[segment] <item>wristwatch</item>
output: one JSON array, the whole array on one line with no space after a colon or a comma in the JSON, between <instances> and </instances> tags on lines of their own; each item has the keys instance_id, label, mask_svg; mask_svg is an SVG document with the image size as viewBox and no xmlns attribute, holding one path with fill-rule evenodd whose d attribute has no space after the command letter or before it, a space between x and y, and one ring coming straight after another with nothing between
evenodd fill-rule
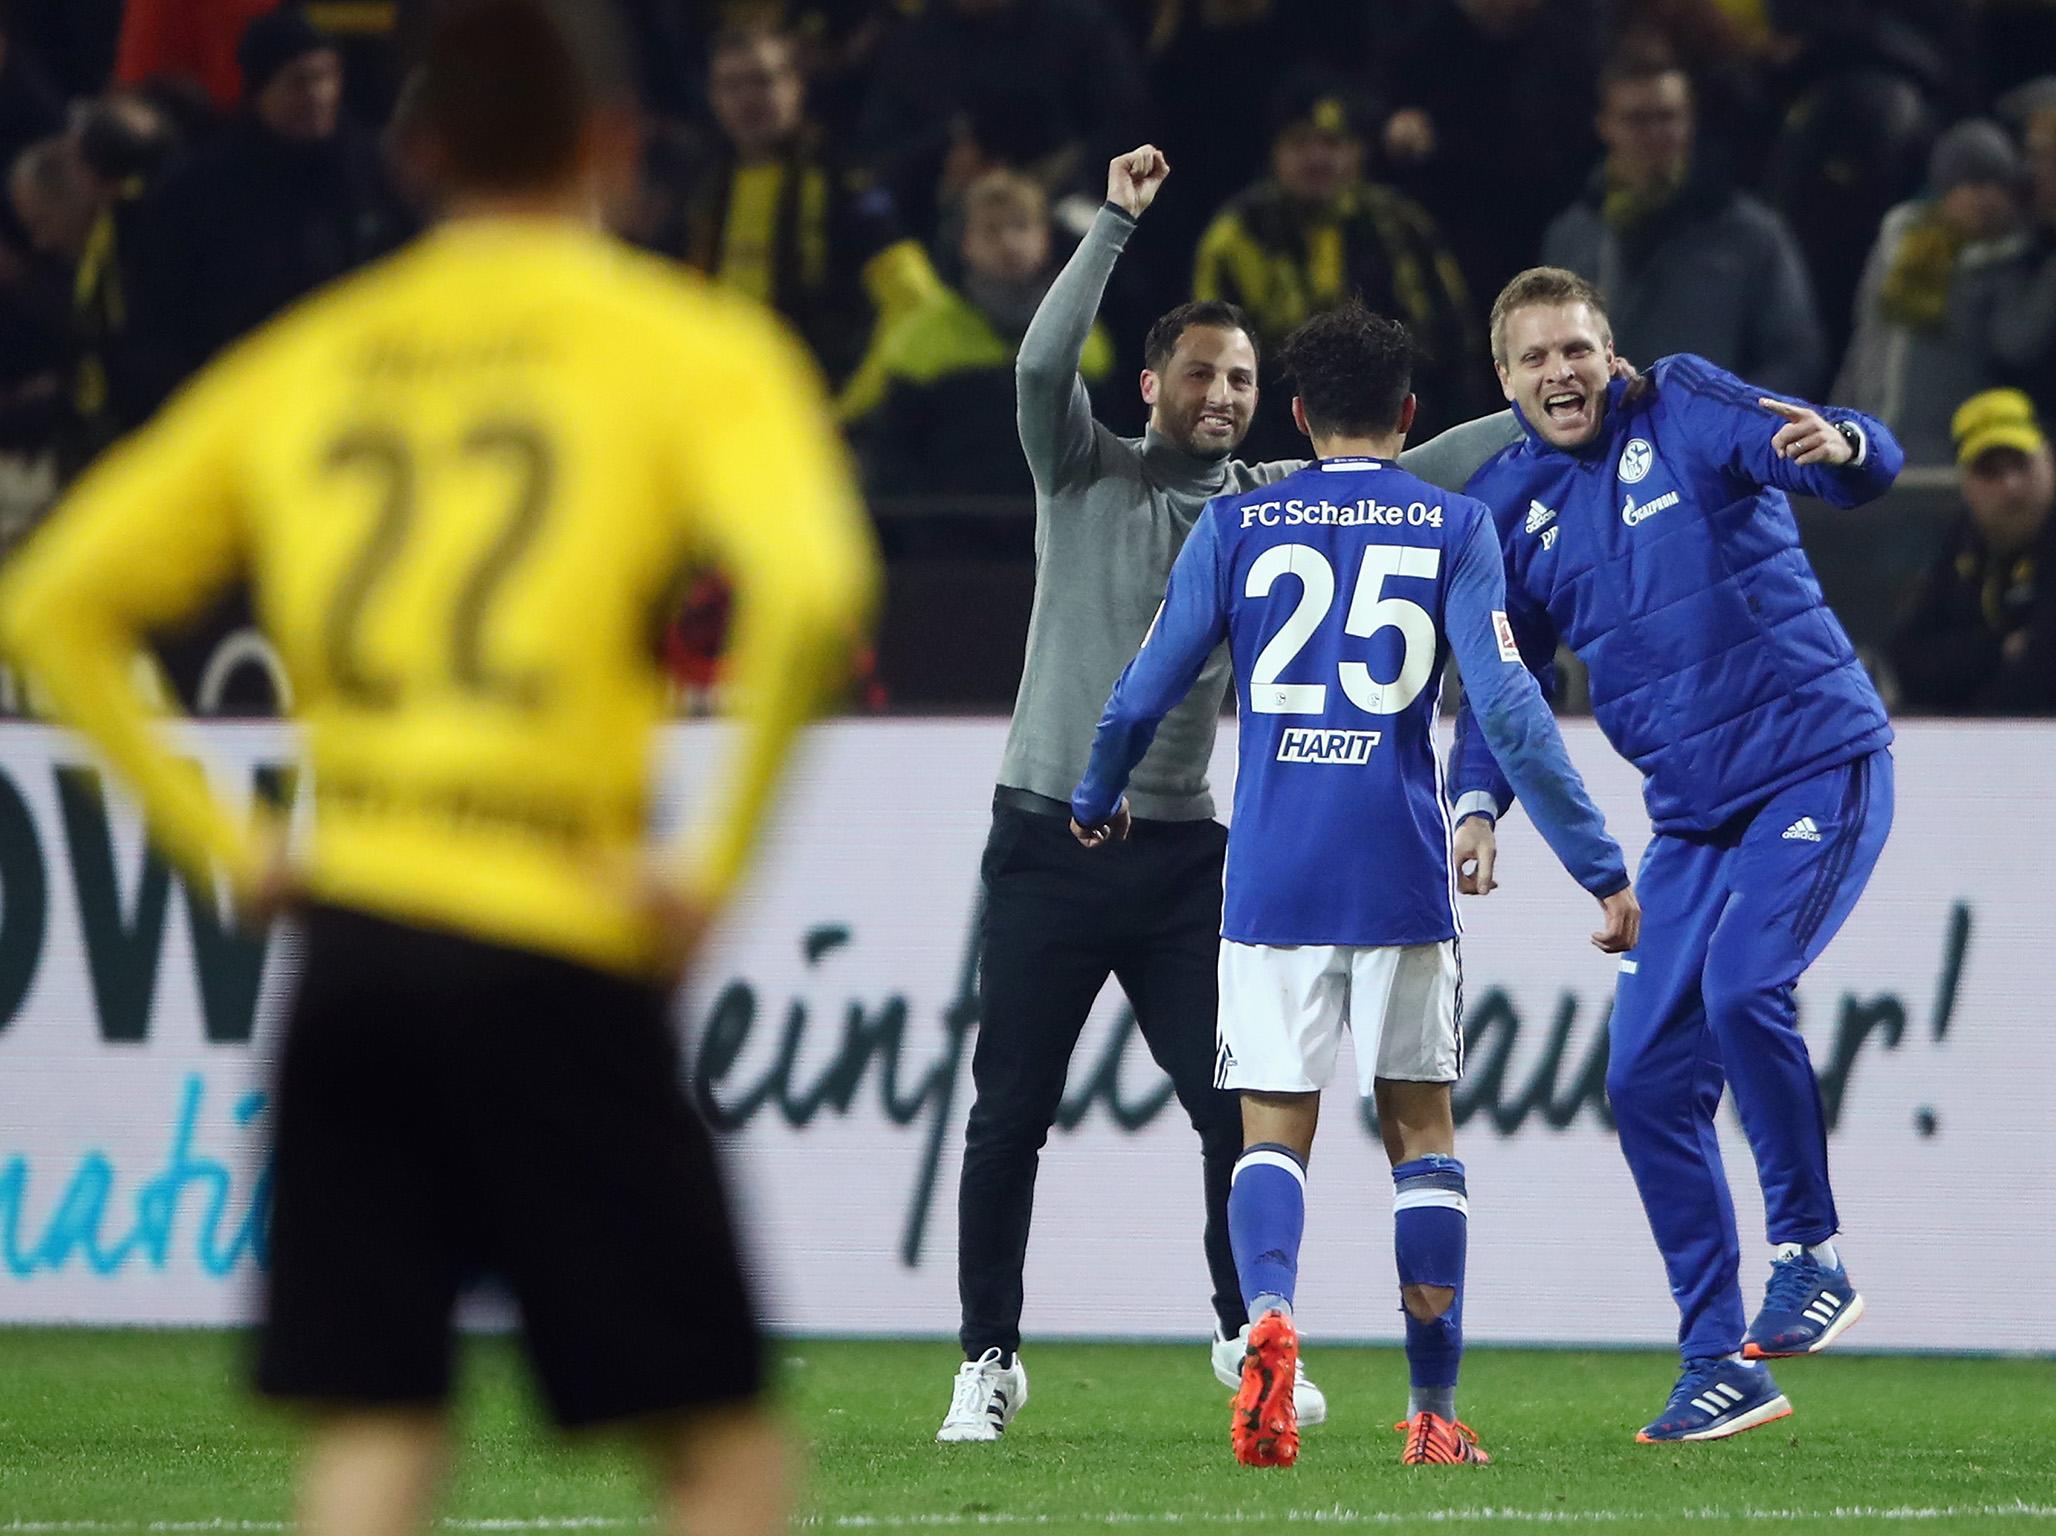
<instances>
[{"instance_id":1,"label":"wristwatch","mask_svg":"<svg viewBox=\"0 0 2056 1536\"><path fill-rule=\"evenodd\" d=\"M1852 456L1848 463L1852 466L1860 464L1864 458L1867 444L1864 433L1852 423L1845 421L1832 423L1838 433L1850 447Z\"/></svg>"}]
</instances>

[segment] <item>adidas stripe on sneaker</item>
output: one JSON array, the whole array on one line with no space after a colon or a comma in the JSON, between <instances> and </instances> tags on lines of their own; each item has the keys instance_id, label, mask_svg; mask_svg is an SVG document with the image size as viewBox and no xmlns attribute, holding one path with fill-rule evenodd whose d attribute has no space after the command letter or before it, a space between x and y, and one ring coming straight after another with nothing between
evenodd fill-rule
<instances>
[{"instance_id":1,"label":"adidas stripe on sneaker","mask_svg":"<svg viewBox=\"0 0 2056 1536\"><path fill-rule=\"evenodd\" d=\"M955 1373L949 1410L935 1440L941 1443L991 1442L999 1440L1028 1397L1027 1375L1018 1353L1010 1364L1002 1364L1002 1351L989 1347L977 1360L964 1362Z\"/></svg>"},{"instance_id":2,"label":"adidas stripe on sneaker","mask_svg":"<svg viewBox=\"0 0 2056 1536\"><path fill-rule=\"evenodd\" d=\"M1703 1441L1725 1438L1790 1415L1792 1409L1764 1367L1722 1359L1689 1361L1663 1413L1635 1436L1640 1443Z\"/></svg>"},{"instance_id":3,"label":"adidas stripe on sneaker","mask_svg":"<svg viewBox=\"0 0 2056 1536\"><path fill-rule=\"evenodd\" d=\"M1816 1354L1834 1344L1864 1314L1864 1301L1843 1266L1829 1267L1794 1244L1789 1251L1774 1259L1764 1302L1744 1337L1742 1353L1749 1360Z\"/></svg>"}]
</instances>

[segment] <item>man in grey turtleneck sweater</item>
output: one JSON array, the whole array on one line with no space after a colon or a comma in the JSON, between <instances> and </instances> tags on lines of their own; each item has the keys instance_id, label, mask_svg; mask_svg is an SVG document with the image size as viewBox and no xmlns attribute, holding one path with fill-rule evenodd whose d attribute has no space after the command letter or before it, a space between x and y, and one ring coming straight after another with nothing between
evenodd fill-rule
<instances>
[{"instance_id":1,"label":"man in grey turtleneck sweater","mask_svg":"<svg viewBox=\"0 0 2056 1536\"><path fill-rule=\"evenodd\" d=\"M1205 1194L1205 1246L1214 1289L1216 1374L1231 1389L1239 1377L1244 1308L1228 1237L1225 1203L1242 1136L1237 1096L1214 1087L1216 970L1226 832L1216 821L1206 773L1230 668L1225 648L1215 655L1185 701L1170 713L1129 783L1130 839L1092 854L1070 837L1068 796L1084 770L1102 705L1154 619L1174 559L1207 500L1279 479L1298 463L1247 464L1230 456L1247 431L1256 400L1257 353L1241 311L1225 303L1184 304L1159 320L1147 336L1141 391L1151 415L1142 439L1120 438L1095 420L1077 364L1116 259L1170 170L1161 152L1148 145L1110 163L1107 203L1041 304L1017 355L1019 435L1037 487L1037 583L1022 680L998 777L993 826L981 867L986 900L980 950L982 1015L959 1195L959 1278L964 1356L939 1440L996 1441L1027 1396L1018 1354L1023 1270L1039 1151L1055 1118L1073 1051L1093 1002L1111 973L1123 986L1149 1051L1168 1075L1201 1140ZM1404 468L1453 490L1519 431L1505 415L1457 428L1400 458ZM1302 1427L1326 1417L1322 1395L1302 1377L1296 1394Z\"/></svg>"}]
</instances>

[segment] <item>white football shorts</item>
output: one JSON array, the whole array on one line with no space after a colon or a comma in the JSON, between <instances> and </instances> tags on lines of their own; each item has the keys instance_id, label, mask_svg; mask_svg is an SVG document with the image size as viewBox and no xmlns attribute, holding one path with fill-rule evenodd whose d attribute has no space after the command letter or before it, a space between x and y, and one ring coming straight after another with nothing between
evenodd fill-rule
<instances>
[{"instance_id":1,"label":"white football shorts","mask_svg":"<svg viewBox=\"0 0 2056 1536\"><path fill-rule=\"evenodd\" d=\"M1369 1097L1375 1078L1425 1082L1453 1082L1461 1071L1461 966L1456 940L1409 946L1272 946L1243 944L1223 939L1219 954L1219 1015L1215 1086L1264 1092L1318 1092L1329 1082L1344 1029L1353 1033L1360 1091Z\"/></svg>"}]
</instances>

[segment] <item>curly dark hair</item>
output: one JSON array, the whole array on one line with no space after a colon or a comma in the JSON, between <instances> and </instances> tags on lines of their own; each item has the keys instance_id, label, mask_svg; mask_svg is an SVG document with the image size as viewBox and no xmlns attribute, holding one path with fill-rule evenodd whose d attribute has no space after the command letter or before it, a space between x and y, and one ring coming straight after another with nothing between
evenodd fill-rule
<instances>
[{"instance_id":1,"label":"curly dark hair","mask_svg":"<svg viewBox=\"0 0 2056 1536\"><path fill-rule=\"evenodd\" d=\"M1317 435L1371 436L1395 431L1411 387L1417 349L1404 326L1371 310L1354 297L1341 306L1309 319L1288 337L1281 348L1281 369L1292 381L1310 427Z\"/></svg>"},{"instance_id":2,"label":"curly dark hair","mask_svg":"<svg viewBox=\"0 0 2056 1536\"><path fill-rule=\"evenodd\" d=\"M1147 334L1144 347L1145 367L1160 374L1168 364L1179 340L1187 329L1197 326L1241 331L1249 338L1253 352L1257 351L1257 339L1250 319L1239 306L1224 300L1206 300L1185 303L1166 313L1154 323Z\"/></svg>"}]
</instances>

